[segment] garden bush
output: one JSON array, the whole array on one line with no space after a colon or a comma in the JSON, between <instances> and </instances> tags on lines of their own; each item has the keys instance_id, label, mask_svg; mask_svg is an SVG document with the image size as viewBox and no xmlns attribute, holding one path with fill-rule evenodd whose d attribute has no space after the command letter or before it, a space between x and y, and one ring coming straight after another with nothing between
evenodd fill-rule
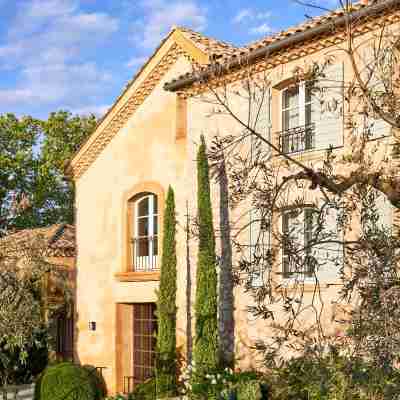
<instances>
[{"instance_id":1,"label":"garden bush","mask_svg":"<svg viewBox=\"0 0 400 400\"><path fill-rule=\"evenodd\" d=\"M49 357L48 350L48 336L45 329L38 329L35 334L33 343L25 348L26 353L25 357L21 357L21 352L20 348L16 347L12 349L8 347L5 343L0 343L0 351L1 355L0 360L0 374L4 374L7 372L10 382L15 385L19 385L31 383L47 366Z\"/></svg>"},{"instance_id":2,"label":"garden bush","mask_svg":"<svg viewBox=\"0 0 400 400\"><path fill-rule=\"evenodd\" d=\"M270 396L268 400L395 400L400 393L400 371L395 369L384 369L357 358L349 358L340 356L334 352L322 357L311 357L307 355L287 361L283 367L272 371L269 377L269 384Z\"/></svg>"},{"instance_id":3,"label":"garden bush","mask_svg":"<svg viewBox=\"0 0 400 400\"><path fill-rule=\"evenodd\" d=\"M93 371L86 367L77 366L70 363L62 363L47 367L43 373L37 383L35 400L101 400L103 396L102 388L98 385L99 381L93 375Z\"/></svg>"}]
</instances>

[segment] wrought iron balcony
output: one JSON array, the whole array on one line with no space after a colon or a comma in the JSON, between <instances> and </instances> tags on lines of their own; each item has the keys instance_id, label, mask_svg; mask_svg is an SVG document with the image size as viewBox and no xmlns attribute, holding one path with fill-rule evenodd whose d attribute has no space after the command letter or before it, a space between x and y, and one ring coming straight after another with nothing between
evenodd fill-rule
<instances>
[{"instance_id":1,"label":"wrought iron balcony","mask_svg":"<svg viewBox=\"0 0 400 400\"><path fill-rule=\"evenodd\" d=\"M139 272L152 272L158 269L157 265L158 243L158 236L149 236L147 237L136 237L131 240L132 252L132 258L133 267L134 271Z\"/></svg>"},{"instance_id":2,"label":"wrought iron balcony","mask_svg":"<svg viewBox=\"0 0 400 400\"><path fill-rule=\"evenodd\" d=\"M279 147L282 152L286 154L310 150L315 148L315 124L313 123L311 124L297 127L286 130L279 133Z\"/></svg>"}]
</instances>

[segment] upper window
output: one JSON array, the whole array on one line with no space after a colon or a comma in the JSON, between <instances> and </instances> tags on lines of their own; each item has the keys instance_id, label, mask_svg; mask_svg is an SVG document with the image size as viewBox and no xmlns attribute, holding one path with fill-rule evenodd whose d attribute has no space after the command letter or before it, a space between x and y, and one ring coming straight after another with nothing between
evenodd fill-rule
<instances>
[{"instance_id":1,"label":"upper window","mask_svg":"<svg viewBox=\"0 0 400 400\"><path fill-rule=\"evenodd\" d=\"M131 238L132 246L133 267L135 271L143 272L157 270L158 244L158 204L157 195L150 193L144 193L136 198L134 202L133 223L133 237Z\"/></svg>"},{"instance_id":2,"label":"upper window","mask_svg":"<svg viewBox=\"0 0 400 400\"><path fill-rule=\"evenodd\" d=\"M290 86L281 91L282 99L282 131L279 137L280 150L286 153L290 153L313 149L315 146L315 138L316 102L311 89L311 85L305 82Z\"/></svg>"}]
</instances>

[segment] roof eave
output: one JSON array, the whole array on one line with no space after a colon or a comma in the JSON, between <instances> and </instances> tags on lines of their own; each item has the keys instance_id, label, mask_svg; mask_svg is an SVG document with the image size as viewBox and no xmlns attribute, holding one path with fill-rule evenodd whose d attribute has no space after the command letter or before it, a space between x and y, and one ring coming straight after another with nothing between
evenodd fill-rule
<instances>
[{"instance_id":1,"label":"roof eave","mask_svg":"<svg viewBox=\"0 0 400 400\"><path fill-rule=\"evenodd\" d=\"M164 89L168 91L175 92L189 87L197 82L203 82L217 76L221 76L241 67L252 64L277 52L284 49L327 33L330 31L334 32L338 28L343 27L355 19L378 16L383 11L389 8L396 8L400 7L400 0L386 0L381 2L343 16L333 19L328 22L309 29L303 32L296 33L289 37L270 44L258 49L251 51L247 54L239 57L233 57L229 59L223 64L214 64L199 73L190 75L165 84Z\"/></svg>"}]
</instances>

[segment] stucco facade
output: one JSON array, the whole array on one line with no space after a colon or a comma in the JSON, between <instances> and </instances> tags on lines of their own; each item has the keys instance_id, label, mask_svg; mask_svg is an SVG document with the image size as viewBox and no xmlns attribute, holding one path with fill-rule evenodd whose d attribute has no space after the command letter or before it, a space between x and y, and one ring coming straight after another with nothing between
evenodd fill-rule
<instances>
[{"instance_id":1,"label":"stucco facade","mask_svg":"<svg viewBox=\"0 0 400 400\"><path fill-rule=\"evenodd\" d=\"M182 96L164 89L164 84L211 60L212 49L228 53L234 51L228 45L214 41L208 42L175 27L100 123L95 132L78 153L71 164L76 184L76 227L77 243L76 316L77 321L75 355L75 361L104 368L103 375L111 393L124 390L124 377L132 376L134 351L133 308L135 304L155 303L159 276L158 270L134 272L130 247L132 216L129 203L142 193L152 193L158 197L158 244L162 239L162 216L165 194L170 184L175 191L177 218L177 258L178 262L177 317L177 339L181 354L186 355L188 302L187 293L191 290L191 304L194 298L194 285L188 288L188 281L195 282L196 252L196 239L187 240L186 221L196 215L196 150L202 133L209 142L216 133L224 135L239 129L238 124L227 116L209 117L212 106L201 100L195 91ZM292 78L295 67L323 59L332 50L335 43L318 38L303 46L308 50L290 49L292 61L281 62L269 68L271 84L271 104L269 114L269 134L280 131L280 91L283 84ZM235 325L236 355L240 368L257 368L260 357L252 348L257 340L268 337L265 322L254 318L246 309L254 300L238 286L235 290ZM324 324L335 329L333 322L339 283L336 273L324 276L321 288L329 306L323 316ZM298 155L304 161L320 162L326 149L322 145L313 151ZM337 153L347 147L343 110L341 114L341 126L337 134ZM351 69L339 51L334 63L340 64L340 70L346 80L350 77ZM213 184L212 191L215 225L219 225L218 198L218 187ZM246 115L246 107L238 101L233 106ZM160 250L156 261L159 268Z\"/></svg>"}]
</instances>

